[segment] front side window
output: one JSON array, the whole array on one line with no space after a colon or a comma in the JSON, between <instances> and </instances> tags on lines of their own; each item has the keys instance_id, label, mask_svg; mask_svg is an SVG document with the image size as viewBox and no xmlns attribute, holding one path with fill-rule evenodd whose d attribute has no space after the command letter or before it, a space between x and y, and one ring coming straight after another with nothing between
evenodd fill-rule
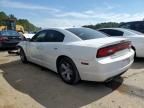
<instances>
[{"instance_id":1,"label":"front side window","mask_svg":"<svg viewBox=\"0 0 144 108\"><path fill-rule=\"evenodd\" d=\"M45 38L45 41L48 42L63 42L64 38L64 34L61 33L55 30L49 30L48 29L47 34Z\"/></svg>"},{"instance_id":2,"label":"front side window","mask_svg":"<svg viewBox=\"0 0 144 108\"><path fill-rule=\"evenodd\" d=\"M33 42L44 42L45 41L45 37L47 33L47 31L41 31L37 33L31 40Z\"/></svg>"}]
</instances>

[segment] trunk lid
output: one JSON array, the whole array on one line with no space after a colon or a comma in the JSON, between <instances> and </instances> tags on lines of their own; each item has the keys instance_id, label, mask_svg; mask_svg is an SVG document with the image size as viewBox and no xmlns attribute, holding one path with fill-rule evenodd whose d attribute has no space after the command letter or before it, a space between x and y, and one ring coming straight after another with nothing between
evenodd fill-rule
<instances>
[{"instance_id":1,"label":"trunk lid","mask_svg":"<svg viewBox=\"0 0 144 108\"><path fill-rule=\"evenodd\" d=\"M22 39L20 36L1 36L1 38L6 38L5 42L16 43L20 42Z\"/></svg>"},{"instance_id":2,"label":"trunk lid","mask_svg":"<svg viewBox=\"0 0 144 108\"><path fill-rule=\"evenodd\" d=\"M100 48L112 45L124 42L128 41L129 40L125 38L121 38L109 37L104 37L106 38L102 38L87 40L74 42L70 43L74 45L85 46L97 48Z\"/></svg>"}]
</instances>

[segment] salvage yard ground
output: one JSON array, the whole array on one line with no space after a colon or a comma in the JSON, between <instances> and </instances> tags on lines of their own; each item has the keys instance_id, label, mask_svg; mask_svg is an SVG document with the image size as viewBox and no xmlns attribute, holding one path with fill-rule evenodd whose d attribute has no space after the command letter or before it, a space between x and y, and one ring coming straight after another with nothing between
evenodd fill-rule
<instances>
[{"instance_id":1,"label":"salvage yard ground","mask_svg":"<svg viewBox=\"0 0 144 108\"><path fill-rule=\"evenodd\" d=\"M78 107L87 108L144 108L144 59L140 58L136 60L132 67L120 78L116 79L111 82L106 84L100 83L83 81L77 85L74 86L68 85L62 82L58 75L54 73L49 70L33 64L31 63L26 64L22 64L18 56L13 55L9 55L6 51L0 51L0 73L0 88L0 108L80 108Z\"/></svg>"}]
</instances>

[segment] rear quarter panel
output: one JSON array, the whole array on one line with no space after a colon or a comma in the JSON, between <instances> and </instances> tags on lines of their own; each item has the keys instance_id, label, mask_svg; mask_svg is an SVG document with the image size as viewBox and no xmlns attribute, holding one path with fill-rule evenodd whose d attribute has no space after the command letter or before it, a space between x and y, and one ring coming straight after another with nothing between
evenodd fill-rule
<instances>
[{"instance_id":1,"label":"rear quarter panel","mask_svg":"<svg viewBox=\"0 0 144 108\"><path fill-rule=\"evenodd\" d=\"M81 62L88 63L89 65L93 64L94 61L96 61L96 55L97 49L95 48L90 47L86 46L81 46L77 45L79 46L75 45L64 45L63 49L61 50L60 55L64 55L67 56L72 59L76 66L77 66L78 70L80 70L84 67L82 66L88 66L86 65L82 65Z\"/></svg>"}]
</instances>

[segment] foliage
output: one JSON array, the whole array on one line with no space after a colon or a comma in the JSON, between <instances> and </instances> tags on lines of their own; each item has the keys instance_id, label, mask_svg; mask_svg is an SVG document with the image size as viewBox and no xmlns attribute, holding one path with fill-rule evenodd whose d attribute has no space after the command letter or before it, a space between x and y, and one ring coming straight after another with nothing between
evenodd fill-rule
<instances>
[{"instance_id":1,"label":"foliage","mask_svg":"<svg viewBox=\"0 0 144 108\"><path fill-rule=\"evenodd\" d=\"M112 22L109 22L105 23L101 23L94 25L86 25L82 27L85 27L95 29L105 28L118 27L119 27L120 23Z\"/></svg>"},{"instance_id":2,"label":"foliage","mask_svg":"<svg viewBox=\"0 0 144 108\"><path fill-rule=\"evenodd\" d=\"M31 32L32 30L34 32L38 30L39 29L32 24L26 19L18 19L16 23L19 25L22 25L24 27L25 31Z\"/></svg>"},{"instance_id":3,"label":"foliage","mask_svg":"<svg viewBox=\"0 0 144 108\"><path fill-rule=\"evenodd\" d=\"M40 28L37 27L31 23L26 19L18 19L12 14L8 15L4 12L0 12L0 26L3 25L4 25L4 20L8 19L9 18L16 19L16 24L18 25L22 25L24 27L25 31L31 32L35 32L39 30Z\"/></svg>"},{"instance_id":4,"label":"foliage","mask_svg":"<svg viewBox=\"0 0 144 108\"><path fill-rule=\"evenodd\" d=\"M18 19L12 14L11 15L10 13L9 18L13 19L17 19L16 20Z\"/></svg>"},{"instance_id":5,"label":"foliage","mask_svg":"<svg viewBox=\"0 0 144 108\"><path fill-rule=\"evenodd\" d=\"M8 17L4 12L0 12L0 26L3 25L4 25L3 19L4 20L8 18Z\"/></svg>"},{"instance_id":6,"label":"foliage","mask_svg":"<svg viewBox=\"0 0 144 108\"><path fill-rule=\"evenodd\" d=\"M35 32L41 29L41 28L36 27L36 26L31 23L26 19L17 19L13 14L7 15L5 14L7 13L1 12L0 12L0 25L4 25L3 19L4 20L10 18L16 19L16 23L19 25L22 25L24 27L25 31L31 32ZM85 27L95 29L105 28L116 27L120 27L118 26L122 23L111 22L107 22L105 23L101 23L94 25L86 25L82 26Z\"/></svg>"}]
</instances>

